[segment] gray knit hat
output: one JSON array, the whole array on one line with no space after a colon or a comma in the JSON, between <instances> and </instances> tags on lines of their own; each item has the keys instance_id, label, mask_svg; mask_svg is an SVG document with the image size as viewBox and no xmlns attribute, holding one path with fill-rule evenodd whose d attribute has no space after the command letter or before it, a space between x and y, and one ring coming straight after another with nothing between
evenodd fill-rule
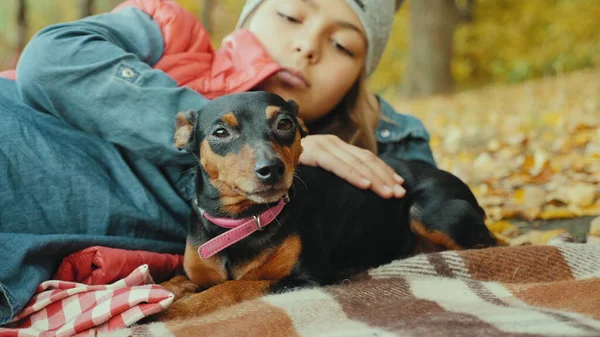
<instances>
[{"instance_id":1,"label":"gray knit hat","mask_svg":"<svg viewBox=\"0 0 600 337\"><path fill-rule=\"evenodd\" d=\"M366 76L369 76L375 69L385 49L391 30L395 11L401 4L403 0L345 0L350 7L354 10L366 31L368 47L365 63ZM248 17L257 7L264 0L247 0L243 8L239 19L236 28L240 28Z\"/></svg>"}]
</instances>

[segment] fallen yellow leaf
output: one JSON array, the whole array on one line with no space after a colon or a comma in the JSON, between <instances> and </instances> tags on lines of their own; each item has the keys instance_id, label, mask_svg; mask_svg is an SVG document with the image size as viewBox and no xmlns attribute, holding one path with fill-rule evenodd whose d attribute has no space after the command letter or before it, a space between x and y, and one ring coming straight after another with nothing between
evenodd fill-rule
<instances>
[{"instance_id":1,"label":"fallen yellow leaf","mask_svg":"<svg viewBox=\"0 0 600 337\"><path fill-rule=\"evenodd\" d=\"M503 212L502 208L497 206L492 206L494 207L486 207L485 210L487 217L490 221L498 221L502 219L503 217Z\"/></svg>"},{"instance_id":2,"label":"fallen yellow leaf","mask_svg":"<svg viewBox=\"0 0 600 337\"><path fill-rule=\"evenodd\" d=\"M580 183L575 184L575 185L563 188L563 191L567 196L571 204L582 207L587 207L592 205L595 200L596 188L593 184Z\"/></svg>"},{"instance_id":3,"label":"fallen yellow leaf","mask_svg":"<svg viewBox=\"0 0 600 337\"><path fill-rule=\"evenodd\" d=\"M539 218L544 220L553 219L562 219L573 218L576 216L572 211L567 208L563 207L551 207L549 206L548 208L544 210L539 214Z\"/></svg>"},{"instance_id":4,"label":"fallen yellow leaf","mask_svg":"<svg viewBox=\"0 0 600 337\"><path fill-rule=\"evenodd\" d=\"M587 236L586 243L589 244L600 244L600 236L599 236L588 234Z\"/></svg>"},{"instance_id":5,"label":"fallen yellow leaf","mask_svg":"<svg viewBox=\"0 0 600 337\"><path fill-rule=\"evenodd\" d=\"M584 152L587 158L591 158L595 159L600 158L600 144L596 143L590 143L586 145L585 152Z\"/></svg>"},{"instance_id":6,"label":"fallen yellow leaf","mask_svg":"<svg viewBox=\"0 0 600 337\"><path fill-rule=\"evenodd\" d=\"M546 126L555 128L562 127L565 123L564 113L560 112L552 112L544 115L541 119L541 123Z\"/></svg>"},{"instance_id":7,"label":"fallen yellow leaf","mask_svg":"<svg viewBox=\"0 0 600 337\"><path fill-rule=\"evenodd\" d=\"M546 199L546 192L544 188L534 185L529 186L525 186L523 190L524 192L524 206L527 208L540 208L545 203Z\"/></svg>"},{"instance_id":8,"label":"fallen yellow leaf","mask_svg":"<svg viewBox=\"0 0 600 337\"><path fill-rule=\"evenodd\" d=\"M595 130L592 130L594 131L587 129L589 130L581 130L577 132L576 131L573 135L572 141L574 145L578 147L582 147L586 145L593 139Z\"/></svg>"},{"instance_id":9,"label":"fallen yellow leaf","mask_svg":"<svg viewBox=\"0 0 600 337\"><path fill-rule=\"evenodd\" d=\"M567 231L564 229L557 229L553 230L543 231L536 230L532 230L525 234L519 236L509 241L509 244L513 246L518 245L546 245L549 241Z\"/></svg>"},{"instance_id":10,"label":"fallen yellow leaf","mask_svg":"<svg viewBox=\"0 0 600 337\"><path fill-rule=\"evenodd\" d=\"M539 216L541 212L541 208L537 207L533 208L529 208L523 209L520 213L521 217L528 221L531 221L535 219Z\"/></svg>"},{"instance_id":11,"label":"fallen yellow leaf","mask_svg":"<svg viewBox=\"0 0 600 337\"><path fill-rule=\"evenodd\" d=\"M546 163L542 168L540 172L531 179L531 182L537 184L543 184L547 183L551 181L554 175L554 173L551 168L547 161Z\"/></svg>"},{"instance_id":12,"label":"fallen yellow leaf","mask_svg":"<svg viewBox=\"0 0 600 337\"><path fill-rule=\"evenodd\" d=\"M590 228L589 233L593 235L600 236L600 217L597 217L593 219L590 224Z\"/></svg>"},{"instance_id":13,"label":"fallen yellow leaf","mask_svg":"<svg viewBox=\"0 0 600 337\"><path fill-rule=\"evenodd\" d=\"M498 245L503 246L508 246L510 245L510 241L511 239L501 234L497 233L492 233L496 239Z\"/></svg>"},{"instance_id":14,"label":"fallen yellow leaf","mask_svg":"<svg viewBox=\"0 0 600 337\"><path fill-rule=\"evenodd\" d=\"M492 233L497 234L501 234L506 237L513 237L517 236L519 231L517 227L513 224L508 221L498 221L488 225L488 228Z\"/></svg>"},{"instance_id":15,"label":"fallen yellow leaf","mask_svg":"<svg viewBox=\"0 0 600 337\"><path fill-rule=\"evenodd\" d=\"M586 207L582 208L582 216L595 216L600 215L600 200L597 200L595 204L588 207Z\"/></svg>"},{"instance_id":16,"label":"fallen yellow leaf","mask_svg":"<svg viewBox=\"0 0 600 337\"><path fill-rule=\"evenodd\" d=\"M487 146L487 150L492 152L496 152L497 151L501 148L502 144L496 139L492 139L492 140L488 142Z\"/></svg>"},{"instance_id":17,"label":"fallen yellow leaf","mask_svg":"<svg viewBox=\"0 0 600 337\"><path fill-rule=\"evenodd\" d=\"M505 205L502 209L501 216L502 214L502 219L506 219L518 217L521 211L521 208L514 205Z\"/></svg>"},{"instance_id":18,"label":"fallen yellow leaf","mask_svg":"<svg viewBox=\"0 0 600 337\"><path fill-rule=\"evenodd\" d=\"M512 199L514 203L518 204L523 205L524 203L525 192L523 188L518 188L513 194Z\"/></svg>"}]
</instances>

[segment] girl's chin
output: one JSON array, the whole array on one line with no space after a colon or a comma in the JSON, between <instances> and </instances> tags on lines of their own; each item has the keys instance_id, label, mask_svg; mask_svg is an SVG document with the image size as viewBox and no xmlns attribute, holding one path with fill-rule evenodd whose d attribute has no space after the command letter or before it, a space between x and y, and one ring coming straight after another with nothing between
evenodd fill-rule
<instances>
[{"instance_id":1,"label":"girl's chin","mask_svg":"<svg viewBox=\"0 0 600 337\"><path fill-rule=\"evenodd\" d=\"M283 99L288 100L290 99L295 101L299 106L301 113L309 108L309 104L305 104L305 102L312 102L302 98L304 96L296 90L288 88L278 85L275 83L269 83L269 79L251 90L258 91L265 91L280 95ZM308 123L314 119L321 114L317 113L317 116L299 116L304 119L304 121Z\"/></svg>"},{"instance_id":2,"label":"girl's chin","mask_svg":"<svg viewBox=\"0 0 600 337\"><path fill-rule=\"evenodd\" d=\"M299 104L301 103L301 99L298 92L292 88L287 88L282 85L278 85L275 83L262 83L256 87L252 90L257 91L264 91L276 94L287 100L291 99L295 101Z\"/></svg>"}]
</instances>

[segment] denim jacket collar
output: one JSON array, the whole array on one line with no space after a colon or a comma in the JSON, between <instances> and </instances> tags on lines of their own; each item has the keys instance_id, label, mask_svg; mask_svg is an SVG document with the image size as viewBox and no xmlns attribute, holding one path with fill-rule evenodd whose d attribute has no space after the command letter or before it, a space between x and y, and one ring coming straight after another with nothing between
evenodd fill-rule
<instances>
[{"instance_id":1,"label":"denim jacket collar","mask_svg":"<svg viewBox=\"0 0 600 337\"><path fill-rule=\"evenodd\" d=\"M398 113L384 100L380 98L381 112L382 117L376 129L376 137L378 142L383 143L390 143L399 142L409 138L417 138L429 142L430 137L423 123L416 117L406 114Z\"/></svg>"}]
</instances>

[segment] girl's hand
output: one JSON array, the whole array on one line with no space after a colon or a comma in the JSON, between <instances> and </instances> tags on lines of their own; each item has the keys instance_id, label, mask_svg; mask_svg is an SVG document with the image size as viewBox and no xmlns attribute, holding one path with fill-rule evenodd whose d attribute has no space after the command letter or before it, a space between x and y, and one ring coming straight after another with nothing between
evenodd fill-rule
<instances>
[{"instance_id":1,"label":"girl's hand","mask_svg":"<svg viewBox=\"0 0 600 337\"><path fill-rule=\"evenodd\" d=\"M345 142L335 135L309 135L302 139L302 145L304 150L299 160L301 164L309 166L317 166L329 171L344 179L353 185L363 189L369 188L381 197L386 199L393 197L400 198L404 196L406 191L401 185L404 181L395 171L369 150L363 149Z\"/></svg>"}]
</instances>

